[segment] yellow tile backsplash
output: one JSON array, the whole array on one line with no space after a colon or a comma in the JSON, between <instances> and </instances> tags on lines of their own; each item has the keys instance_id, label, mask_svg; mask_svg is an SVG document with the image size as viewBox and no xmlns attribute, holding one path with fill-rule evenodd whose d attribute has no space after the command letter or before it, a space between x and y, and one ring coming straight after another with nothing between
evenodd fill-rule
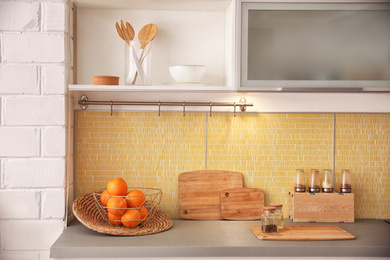
<instances>
[{"instance_id":1,"label":"yellow tile backsplash","mask_svg":"<svg viewBox=\"0 0 390 260\"><path fill-rule=\"evenodd\" d=\"M77 112L76 175L77 196L104 187L109 180L115 177L123 177L131 187L160 187L164 193L160 208L173 218L179 218L177 178L181 172L204 169L215 169L239 171L244 174L244 186L264 189L266 203L284 203L284 214L288 216L288 192L292 191L295 169L301 168L308 172L313 168L321 169L333 169L333 147L335 130L335 144L336 188L340 183L340 169L349 168L354 176L352 185L355 196L355 218L390 218L390 114L274 114L240 113L235 117L230 113L213 113L212 118L205 113L186 113L184 118L182 113L164 113L160 115L150 112L114 112L112 117L109 112L84 112Z\"/></svg>"}]
</instances>

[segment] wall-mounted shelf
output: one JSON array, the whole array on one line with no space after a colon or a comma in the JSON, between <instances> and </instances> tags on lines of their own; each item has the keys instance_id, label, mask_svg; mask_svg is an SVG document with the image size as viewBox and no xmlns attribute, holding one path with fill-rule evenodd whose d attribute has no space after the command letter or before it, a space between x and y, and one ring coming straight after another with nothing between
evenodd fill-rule
<instances>
[{"instance_id":1,"label":"wall-mounted shelf","mask_svg":"<svg viewBox=\"0 0 390 260\"><path fill-rule=\"evenodd\" d=\"M157 86L147 86L117 85L69 85L69 91L87 91L110 92L234 92L225 86L216 86L212 85L202 86L182 86L184 85L174 86L165 85Z\"/></svg>"},{"instance_id":2,"label":"wall-mounted shelf","mask_svg":"<svg viewBox=\"0 0 390 260\"><path fill-rule=\"evenodd\" d=\"M78 8L90 8L113 9L127 9L150 10L171 10L194 11L224 11L230 3L230 0L166 0L162 1L148 0L117 0L113 1L101 0L72 0L76 4Z\"/></svg>"}]
</instances>

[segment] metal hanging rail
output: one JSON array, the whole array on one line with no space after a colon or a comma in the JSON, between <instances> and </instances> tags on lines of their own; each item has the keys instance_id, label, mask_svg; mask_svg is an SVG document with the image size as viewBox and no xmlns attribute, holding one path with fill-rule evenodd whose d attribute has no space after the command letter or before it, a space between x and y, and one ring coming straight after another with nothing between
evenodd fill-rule
<instances>
[{"instance_id":1,"label":"metal hanging rail","mask_svg":"<svg viewBox=\"0 0 390 260\"><path fill-rule=\"evenodd\" d=\"M160 116L161 110L161 106L179 106L183 107L183 116L185 116L185 111L186 107L195 106L206 106L210 108L210 116L212 116L212 107L222 107L220 106L229 107L234 107L234 116L236 116L236 107L240 107L239 108L241 112L245 112L248 106L254 106L250 103L246 103L246 99L242 97L237 103L235 102L232 103L230 102L184 102L186 101L180 102L159 102L161 101L156 102L134 101L112 101L114 100L106 101L90 101L86 95L80 97L78 103L82 110L86 110L89 105L109 105L111 108L111 116L113 112L113 106L118 105L143 106L158 106L159 117Z\"/></svg>"}]
</instances>

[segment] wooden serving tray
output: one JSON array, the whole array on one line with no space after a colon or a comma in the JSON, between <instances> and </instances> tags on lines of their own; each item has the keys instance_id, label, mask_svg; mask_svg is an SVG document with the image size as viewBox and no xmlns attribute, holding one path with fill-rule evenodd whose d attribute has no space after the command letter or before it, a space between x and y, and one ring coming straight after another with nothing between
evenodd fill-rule
<instances>
[{"instance_id":1,"label":"wooden serving tray","mask_svg":"<svg viewBox=\"0 0 390 260\"><path fill-rule=\"evenodd\" d=\"M281 241L285 240L298 241L306 241L311 240L315 241L324 240L352 240L356 237L343 229L337 226L329 225L286 225L277 233L263 233L261 230L261 226L251 226L250 229L258 239L263 240L268 240Z\"/></svg>"}]
</instances>

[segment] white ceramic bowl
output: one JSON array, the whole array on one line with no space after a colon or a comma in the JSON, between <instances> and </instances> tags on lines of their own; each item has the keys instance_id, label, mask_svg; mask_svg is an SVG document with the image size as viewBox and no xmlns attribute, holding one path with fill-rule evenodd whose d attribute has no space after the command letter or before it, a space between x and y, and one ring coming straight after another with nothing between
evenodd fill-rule
<instances>
[{"instance_id":1,"label":"white ceramic bowl","mask_svg":"<svg viewBox=\"0 0 390 260\"><path fill-rule=\"evenodd\" d=\"M205 66L203 65L171 65L173 66L169 66L169 69L171 76L175 82L190 83L200 83L205 72Z\"/></svg>"}]
</instances>

